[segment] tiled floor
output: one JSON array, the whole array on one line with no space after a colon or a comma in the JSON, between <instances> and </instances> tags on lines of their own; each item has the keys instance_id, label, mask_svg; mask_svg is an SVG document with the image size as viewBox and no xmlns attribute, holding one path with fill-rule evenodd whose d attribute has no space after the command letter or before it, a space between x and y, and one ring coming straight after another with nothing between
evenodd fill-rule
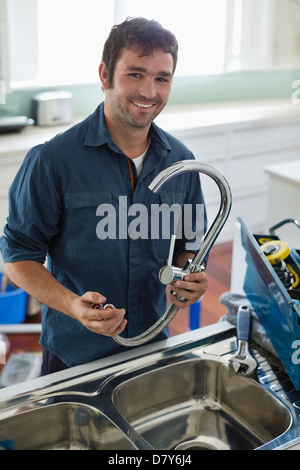
<instances>
[{"instance_id":1,"label":"tiled floor","mask_svg":"<svg viewBox=\"0 0 300 470\"><path fill-rule=\"evenodd\" d=\"M232 253L232 242L222 244L214 245L210 252L207 269L208 283L208 288L201 302L200 326L206 326L217 322L226 312L226 308L218 301L221 294L230 290L231 267ZM169 325L170 334L173 336L185 332L189 330L189 311L183 310L178 312L175 317Z\"/></svg>"}]
</instances>

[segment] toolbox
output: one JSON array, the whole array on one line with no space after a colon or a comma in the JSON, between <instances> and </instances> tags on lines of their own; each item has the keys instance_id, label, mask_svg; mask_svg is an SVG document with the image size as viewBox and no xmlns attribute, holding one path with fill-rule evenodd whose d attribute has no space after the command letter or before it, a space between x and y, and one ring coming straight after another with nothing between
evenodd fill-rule
<instances>
[{"instance_id":1,"label":"toolbox","mask_svg":"<svg viewBox=\"0 0 300 470\"><path fill-rule=\"evenodd\" d=\"M276 235L274 230L287 223L293 222L300 228L297 221L293 219L284 220L270 229L268 234L252 234L241 218L237 218L241 228L241 243L246 252L246 263L247 267L244 282L244 290L249 300L268 336L273 346L296 389L300 391L300 256L300 249L289 247ZM299 231L299 248L300 248L300 229Z\"/></svg>"}]
</instances>

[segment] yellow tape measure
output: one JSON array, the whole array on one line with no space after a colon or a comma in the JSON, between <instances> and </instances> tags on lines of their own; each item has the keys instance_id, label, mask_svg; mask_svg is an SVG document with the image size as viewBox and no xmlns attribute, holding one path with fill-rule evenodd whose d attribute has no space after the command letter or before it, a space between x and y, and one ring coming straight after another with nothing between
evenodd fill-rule
<instances>
[{"instance_id":1,"label":"yellow tape measure","mask_svg":"<svg viewBox=\"0 0 300 470\"><path fill-rule=\"evenodd\" d=\"M284 260L288 256L290 251L287 243L283 241L279 240L273 240L267 242L260 246L263 252L266 256L268 260L272 265L276 264L277 260L279 259Z\"/></svg>"},{"instance_id":2,"label":"yellow tape measure","mask_svg":"<svg viewBox=\"0 0 300 470\"><path fill-rule=\"evenodd\" d=\"M262 245L267 242L272 241L274 241L274 239L270 238L266 238L262 237L258 239L259 244Z\"/></svg>"},{"instance_id":3,"label":"yellow tape measure","mask_svg":"<svg viewBox=\"0 0 300 470\"><path fill-rule=\"evenodd\" d=\"M298 286L300 279L298 273L293 269L291 265L287 264L287 267L291 273L294 277L294 283L292 284L292 288L296 288Z\"/></svg>"}]
</instances>

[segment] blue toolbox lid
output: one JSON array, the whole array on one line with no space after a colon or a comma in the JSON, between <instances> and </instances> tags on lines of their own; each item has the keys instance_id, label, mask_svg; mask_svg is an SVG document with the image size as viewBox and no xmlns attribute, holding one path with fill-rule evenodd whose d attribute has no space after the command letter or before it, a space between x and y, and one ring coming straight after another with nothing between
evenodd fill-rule
<instances>
[{"instance_id":1,"label":"blue toolbox lid","mask_svg":"<svg viewBox=\"0 0 300 470\"><path fill-rule=\"evenodd\" d=\"M238 218L241 228L241 237L242 245L246 251L246 260L247 268L244 283L244 290L250 302L275 349L281 361L296 389L300 390L300 311L299 300L292 299L275 272L273 268L254 237L244 223L242 219Z\"/></svg>"},{"instance_id":2,"label":"blue toolbox lid","mask_svg":"<svg viewBox=\"0 0 300 470\"><path fill-rule=\"evenodd\" d=\"M257 271L258 278L258 282L264 284L268 294L272 299L281 314L289 326L293 335L298 338L300 338L300 301L291 297L264 254L256 240L244 223L242 219L238 218L238 220L241 226L241 235L242 245L246 251L247 255L247 266L252 263L253 263Z\"/></svg>"}]
</instances>

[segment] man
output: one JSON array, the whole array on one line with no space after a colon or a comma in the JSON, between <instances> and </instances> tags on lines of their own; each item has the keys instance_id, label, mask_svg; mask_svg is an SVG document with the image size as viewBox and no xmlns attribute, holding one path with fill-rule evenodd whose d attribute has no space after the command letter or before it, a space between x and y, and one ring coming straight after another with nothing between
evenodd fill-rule
<instances>
[{"instance_id":1,"label":"man","mask_svg":"<svg viewBox=\"0 0 300 470\"><path fill-rule=\"evenodd\" d=\"M187 173L173 179L156 195L147 186L160 171L176 161L193 158L192 154L178 141L160 129L152 122L167 103L177 60L177 42L173 34L163 29L159 23L134 17L113 28L105 44L99 74L105 96L104 102L84 121L46 143L33 148L26 157L10 189L10 214L0 243L8 277L42 303L42 331L40 341L44 349L42 373L46 374L68 367L88 362L124 350L112 338L120 334L132 337L146 330L164 313L166 305L164 286L159 282L158 273L168 256L169 240L150 233L151 221L151 207L162 204L204 204L197 173ZM187 308L205 293L207 282L205 273L196 273L175 284L173 291L187 299L184 303L173 297L174 303ZM131 209L135 204L143 205L148 211L146 228L150 236L130 236L129 230L123 230L133 221ZM177 241L174 256L175 263L181 268L193 254L187 251L185 245L187 241L184 236ZM93 309L94 304L103 304L111 303L117 307L110 310ZM156 340L166 337L166 332L159 335ZM109 219L108 214L115 214L115 220ZM48 267L43 267L47 256Z\"/></svg>"}]
</instances>

